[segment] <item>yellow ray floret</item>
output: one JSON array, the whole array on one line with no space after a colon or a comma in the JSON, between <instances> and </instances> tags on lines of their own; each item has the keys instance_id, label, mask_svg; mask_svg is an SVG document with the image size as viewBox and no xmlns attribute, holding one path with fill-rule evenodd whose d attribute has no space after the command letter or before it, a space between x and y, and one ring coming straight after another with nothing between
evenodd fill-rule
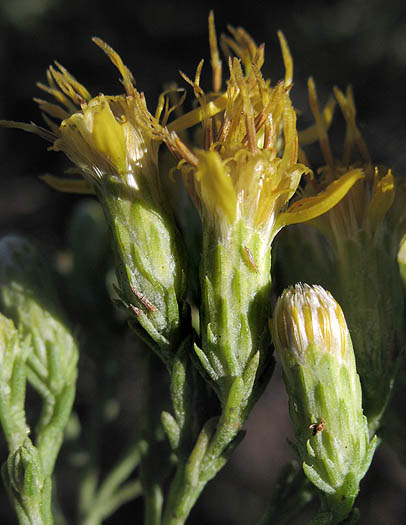
<instances>
[{"instance_id":1,"label":"yellow ray floret","mask_svg":"<svg viewBox=\"0 0 406 525\"><path fill-rule=\"evenodd\" d=\"M359 169L353 169L339 179L334 181L324 190L312 197L306 197L293 203L288 210L279 216L278 223L281 227L291 224L296 224L309 221L327 212L343 199L348 192L358 180L364 178L364 173Z\"/></svg>"}]
</instances>

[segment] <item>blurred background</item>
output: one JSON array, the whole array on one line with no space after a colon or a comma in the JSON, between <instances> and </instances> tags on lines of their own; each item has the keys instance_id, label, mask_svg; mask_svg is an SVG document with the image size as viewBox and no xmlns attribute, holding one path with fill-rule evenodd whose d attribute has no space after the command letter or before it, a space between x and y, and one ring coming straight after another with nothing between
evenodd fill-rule
<instances>
[{"instance_id":1,"label":"blurred background","mask_svg":"<svg viewBox=\"0 0 406 525\"><path fill-rule=\"evenodd\" d=\"M244 27L258 43L266 43L264 75L276 82L284 73L276 32L281 29L288 40L295 66L292 100L302 112L301 127L312 121L307 106L306 82L310 75L314 76L321 102L325 103L334 84L344 89L349 82L353 86L360 127L375 162L386 164L405 176L406 156L406 8L404 0L361 0L328 2L295 0L285 3L273 1L226 2L149 0L140 2L128 1L0 0L0 118L41 124L41 116L31 98L44 96L35 85L35 81L45 81L45 70L56 58L94 95L100 92L111 94L121 92L118 73L104 55L91 41L92 36L99 36L117 50L134 74L138 89L145 92L149 107L153 112L159 94L169 81L184 85L178 73L179 68L192 78L200 58L207 59L202 83L209 89L210 75L207 20L210 9L214 9L217 33L227 32L227 24ZM232 525L255 523L263 512L279 467L295 456L287 441L291 435L286 399L278 366L274 378L247 423L247 435L230 463L206 489L190 519L190 523ZM82 197L55 193L38 180L38 175L46 173L61 174L68 165L63 155L46 151L47 144L37 137L15 130L0 129L0 235L15 232L27 235L54 261L65 247L69 216ZM369 473L363 482L358 505L361 510L361 524L399 524L404 522L405 510L406 470L400 467L393 452L384 444L377 453ZM133 502L106 523L112 524L133 521L140 511ZM125 424L130 425L133 396L123 397ZM6 504L0 506L0 523L14 523ZM128 366L122 366L122 384L132 387ZM186 104L192 104L194 98L190 93ZM6 499L1 490L0 501Z\"/></svg>"}]
</instances>

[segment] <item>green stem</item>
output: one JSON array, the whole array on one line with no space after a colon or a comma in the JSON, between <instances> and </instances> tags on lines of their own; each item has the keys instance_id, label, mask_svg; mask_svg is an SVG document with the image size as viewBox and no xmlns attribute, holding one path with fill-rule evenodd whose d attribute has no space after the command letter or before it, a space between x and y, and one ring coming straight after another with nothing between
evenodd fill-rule
<instances>
[{"instance_id":1,"label":"green stem","mask_svg":"<svg viewBox=\"0 0 406 525\"><path fill-rule=\"evenodd\" d=\"M105 502L103 509L102 515L102 519L105 519L112 515L114 512L124 504L137 498L142 494L142 487L140 481L136 480L137 481L129 482L121 487L109 500Z\"/></svg>"},{"instance_id":2,"label":"green stem","mask_svg":"<svg viewBox=\"0 0 406 525\"><path fill-rule=\"evenodd\" d=\"M137 481L129 482L121 487L106 500L99 502L94 512L83 521L83 525L101 525L102 522L109 517L119 508L124 504L137 498L142 494L142 487L140 481L136 480Z\"/></svg>"},{"instance_id":3,"label":"green stem","mask_svg":"<svg viewBox=\"0 0 406 525\"><path fill-rule=\"evenodd\" d=\"M161 525L161 520L163 500L162 490L159 484L157 483L149 486L147 492L144 497L145 508L144 525Z\"/></svg>"},{"instance_id":4,"label":"green stem","mask_svg":"<svg viewBox=\"0 0 406 525\"><path fill-rule=\"evenodd\" d=\"M186 478L185 461L179 465L174 479L172 483L166 506L165 512L163 520L163 525L180 525L184 524L186 519L201 493L206 483L205 481L201 481L195 484L190 483Z\"/></svg>"},{"instance_id":5,"label":"green stem","mask_svg":"<svg viewBox=\"0 0 406 525\"><path fill-rule=\"evenodd\" d=\"M144 440L137 440L130 448L128 451L118 463L110 472L101 486L95 499L95 503L102 501L112 496L122 482L123 482L128 478L140 462L142 455L146 453L147 445Z\"/></svg>"},{"instance_id":6,"label":"green stem","mask_svg":"<svg viewBox=\"0 0 406 525\"><path fill-rule=\"evenodd\" d=\"M111 372L116 369L115 364L111 356L111 346L112 342L108 334L106 334L98 327L92 327L90 334L94 341L97 338L106 342L105 344L97 347L97 353L91 346L93 360L96 368L96 391L94 397L88 411L88 422L87 429L88 439L85 445L88 459L86 466L81 477L79 492L79 504L78 506L79 516L86 518L94 509L94 503L96 496L100 473L99 471L101 442L100 437L103 433L103 428L106 409L106 405L113 395L112 389L111 385L117 381L116 373ZM102 351L102 356L98 355Z\"/></svg>"},{"instance_id":7,"label":"green stem","mask_svg":"<svg viewBox=\"0 0 406 525\"><path fill-rule=\"evenodd\" d=\"M87 514L85 516L82 521L83 525L97 525L114 512L123 501L128 501L131 496L136 497L142 492L140 483L137 481L135 486L132 482L120 488L120 486L131 474L140 462L142 456L146 451L147 445L145 441L138 439L130 448L121 459L108 474L93 498Z\"/></svg>"},{"instance_id":8,"label":"green stem","mask_svg":"<svg viewBox=\"0 0 406 525\"><path fill-rule=\"evenodd\" d=\"M235 420L225 408L220 420L213 418L207 421L202 430L191 453L187 459L180 462L174 479L171 485L163 519L163 525L182 525L185 521L205 486L219 471L223 467L244 435L239 430L243 424L243 420Z\"/></svg>"},{"instance_id":9,"label":"green stem","mask_svg":"<svg viewBox=\"0 0 406 525\"><path fill-rule=\"evenodd\" d=\"M168 445L163 439L163 435L160 417L163 408L167 408L164 401L165 397L169 398L167 379L167 370L158 357L150 349L142 347L140 351L140 370L142 382L141 435L144 443L140 463L140 478L145 508L144 525L161 525L161 519L163 499L162 490L162 484L169 470L169 459L170 453Z\"/></svg>"},{"instance_id":10,"label":"green stem","mask_svg":"<svg viewBox=\"0 0 406 525\"><path fill-rule=\"evenodd\" d=\"M42 500L41 504L41 508L42 514L44 518L44 525L52 525L54 521L53 522L52 505L52 480L50 476L44 481L44 485L41 494Z\"/></svg>"}]
</instances>

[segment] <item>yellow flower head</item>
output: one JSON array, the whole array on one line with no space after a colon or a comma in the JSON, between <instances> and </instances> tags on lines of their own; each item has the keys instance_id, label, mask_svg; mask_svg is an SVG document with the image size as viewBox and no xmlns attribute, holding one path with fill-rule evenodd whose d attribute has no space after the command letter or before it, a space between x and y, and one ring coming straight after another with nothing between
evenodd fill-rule
<instances>
[{"instance_id":1,"label":"yellow flower head","mask_svg":"<svg viewBox=\"0 0 406 525\"><path fill-rule=\"evenodd\" d=\"M179 165L186 186L204 220L213 225L225 235L229 226L242 218L255 229L263 230L270 237L276 233L275 226L278 215L295 192L303 172L308 170L302 165L297 164L297 143L296 116L288 95L291 85L291 62L283 36L279 34L285 54L287 66L287 78L274 87L264 80L260 71L264 53L263 46L257 47L247 33L241 29L233 30L234 39L223 37L223 48L231 48L239 57L229 57L229 77L225 93L213 100L211 95L205 95L199 84L202 62L198 68L195 80L190 82L200 103L199 117L196 110L169 125L171 132L166 142L169 147L181 161ZM196 117L203 122L204 148L191 152L173 131L194 123ZM218 69L218 57L213 24L211 18L210 39L212 51L212 62ZM218 76L214 73L213 88L219 89Z\"/></svg>"},{"instance_id":2,"label":"yellow flower head","mask_svg":"<svg viewBox=\"0 0 406 525\"><path fill-rule=\"evenodd\" d=\"M214 226L225 236L231 224L243 218L253 229L262 231L270 241L284 225L308 220L323 213L338 201L355 181L354 176L344 185L336 186L313 199L307 199L302 207L285 211L288 202L296 192L303 173L311 172L306 166L298 163L298 136L296 128L296 114L289 97L289 92L292 86L293 62L286 42L282 34L278 32L285 66L285 79L273 87L262 77L261 70L264 60L264 46L257 46L249 35L241 28L231 30L233 38L222 36L222 47L228 57L229 78L225 92L218 97L221 87L221 63L219 58L212 14L209 20L211 59L213 71L213 93L206 95L200 86L200 77L203 61L199 64L194 81L182 74L186 81L192 85L201 106L168 125L169 134L164 141L179 160L178 167L182 173L186 187L205 222ZM192 151L175 133L199 122L203 124L203 148Z\"/></svg>"},{"instance_id":3,"label":"yellow flower head","mask_svg":"<svg viewBox=\"0 0 406 525\"><path fill-rule=\"evenodd\" d=\"M309 93L309 104L315 119L315 125L312 129L312 133L306 133L306 143L318 140L326 163L319 171L320 176L316 179L309 180L305 191L309 193L319 192L327 186L341 183L356 173L362 174L358 181L338 204L327 214L313 221L339 250L341 240L355 236L361 230L368 232L372 237L379 238L385 228L386 219L399 207L396 220L399 226L405 222L406 216L403 205L399 206L395 201L399 200L404 192L404 183L394 177L391 171L382 167L373 166L366 144L356 124L356 111L351 87L348 87L345 94L335 86L334 93L346 122L346 132L342 159L336 159L333 155L328 135L326 119L320 111L314 80L310 78L308 83ZM358 157L355 161L353 157L357 150ZM396 239L397 246L400 239Z\"/></svg>"},{"instance_id":4,"label":"yellow flower head","mask_svg":"<svg viewBox=\"0 0 406 525\"><path fill-rule=\"evenodd\" d=\"M47 72L48 85L38 83L39 87L53 97L57 103L53 103L40 99L35 99L41 110L49 129L42 128L33 124L26 124L3 121L3 125L20 128L38 135L52 143L51 149L55 151L63 151L77 167L86 180L88 187L101 184L105 176L115 176L136 191L146 182L151 189L157 188L157 160L158 146L162 139L162 125L158 122L163 108L162 101L155 117L147 109L144 95L136 90L131 73L114 50L97 37L92 40L105 52L121 74L125 94L117 96L106 96L101 94L92 98L86 88L81 84L62 66L56 62L56 67L51 66ZM83 183L74 183L46 176L47 181L61 190L78 191L86 189ZM163 118L164 122L169 114L167 110ZM62 121L56 124L55 119Z\"/></svg>"}]
</instances>

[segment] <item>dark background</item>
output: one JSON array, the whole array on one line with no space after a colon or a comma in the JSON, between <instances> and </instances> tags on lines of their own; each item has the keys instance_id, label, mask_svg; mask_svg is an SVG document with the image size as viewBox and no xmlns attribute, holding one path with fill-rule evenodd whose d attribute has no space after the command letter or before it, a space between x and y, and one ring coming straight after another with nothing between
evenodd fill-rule
<instances>
[{"instance_id":1,"label":"dark background","mask_svg":"<svg viewBox=\"0 0 406 525\"><path fill-rule=\"evenodd\" d=\"M218 33L226 31L227 24L244 27L258 43L266 42L266 60L263 73L275 81L284 73L276 31L282 29L288 41L295 63L293 98L295 106L303 110L302 126L311 120L307 108L306 82L309 75L314 76L321 101L325 102L333 85L343 88L349 83L353 84L360 126L375 162L382 162L405 174L406 156L406 11L404 0L369 0L326 2L271 2L247 1L242 3L191 1L170 2L155 0L141 2L127 1L0 0L0 118L41 124L40 114L31 98L43 94L34 86L37 80L44 81L46 67L56 58L93 94L121 92L118 73L90 38L96 34L116 49L135 76L138 89L145 92L150 109L154 109L157 98L165 83L172 81L184 85L177 72L181 69L192 77L200 58L207 59L203 80L210 76L207 23L209 9L214 8ZM231 462L207 488L189 522L223 525L254 523L261 515L278 468L293 454L285 438L290 435L286 398L278 372L247 423L248 435ZM64 245L69 212L81 197L59 194L49 189L36 178L43 173L61 174L68 164L61 154L47 153L45 142L34 136L14 130L0 130L0 234L17 232L29 235L52 259ZM400 524L404 515L405 470L398 466L394 453L384 445L377 453L372 467L363 483L359 503L362 513L361 524ZM130 522L131 510L108 523ZM10 523L7 512L0 505L0 523Z\"/></svg>"}]
</instances>

